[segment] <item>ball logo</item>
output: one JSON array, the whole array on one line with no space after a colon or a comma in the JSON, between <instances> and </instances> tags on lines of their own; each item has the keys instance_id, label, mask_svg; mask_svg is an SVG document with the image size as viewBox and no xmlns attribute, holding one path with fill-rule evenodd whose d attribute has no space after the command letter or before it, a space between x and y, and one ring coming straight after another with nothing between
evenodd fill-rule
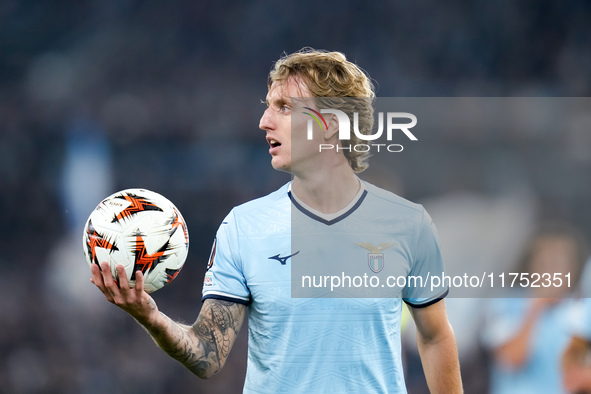
<instances>
[{"instance_id":1,"label":"ball logo","mask_svg":"<svg viewBox=\"0 0 591 394\"><path fill-rule=\"evenodd\" d=\"M387 112L385 118L383 112L378 112L378 128L376 132L372 134L364 134L359 131L359 117L358 112L353 112L353 133L359 140L366 141L374 141L383 136L385 129L387 141L392 141L395 129L402 131L407 138L412 141L418 141L417 137L409 130L417 125L417 119L414 114L405 112ZM307 123L307 140L313 140L313 119L322 128L328 129L327 123L322 114L332 114L336 116L339 124L339 140L351 140L351 122L349 117L345 112L335 109L321 109L318 111L308 107L304 107L308 112L302 112L311 117ZM344 147L331 144L319 144L319 151L328 150L344 150L360 152L367 152L374 148L379 152L381 147L390 152L402 152L403 146L399 144L381 144L373 143L371 144L363 143ZM407 119L411 122L401 123L395 122L395 119ZM386 124L384 127L384 117Z\"/></svg>"}]
</instances>

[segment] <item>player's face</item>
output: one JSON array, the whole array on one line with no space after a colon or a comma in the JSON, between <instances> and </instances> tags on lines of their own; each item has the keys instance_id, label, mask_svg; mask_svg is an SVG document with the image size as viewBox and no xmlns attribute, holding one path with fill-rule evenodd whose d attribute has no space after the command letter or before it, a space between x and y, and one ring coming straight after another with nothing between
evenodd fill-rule
<instances>
[{"instance_id":1,"label":"player's face","mask_svg":"<svg viewBox=\"0 0 591 394\"><path fill-rule=\"evenodd\" d=\"M530 272L537 273L541 275L549 273L551 276L555 273L560 273L565 274L576 270L577 266L577 250L575 242L568 238L563 236L554 236L550 235L538 239L534 246L530 262L528 267ZM540 288L538 293L545 297L562 297L569 290L565 282L563 287L558 287Z\"/></svg>"},{"instance_id":2,"label":"player's face","mask_svg":"<svg viewBox=\"0 0 591 394\"><path fill-rule=\"evenodd\" d=\"M259 128L266 131L266 139L270 146L269 151L272 157L271 163L274 169L292 173L293 165L304 159L302 154L297 153L295 162L292 161L292 130L297 130L300 135L305 136L306 125L307 119L303 116L296 116L292 117L292 111L295 107L299 108L303 105L312 105L313 100L311 94L305 84L300 80L294 78L290 78L285 82L274 82L271 86L266 98L267 107L260 121ZM292 102L292 97L310 97L308 104L298 99L297 105ZM298 146L297 152L304 151Z\"/></svg>"}]
</instances>

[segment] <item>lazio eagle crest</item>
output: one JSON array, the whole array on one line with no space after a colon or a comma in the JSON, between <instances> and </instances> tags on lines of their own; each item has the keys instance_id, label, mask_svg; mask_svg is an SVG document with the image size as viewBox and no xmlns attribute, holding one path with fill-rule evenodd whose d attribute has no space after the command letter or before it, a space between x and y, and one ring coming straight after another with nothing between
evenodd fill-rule
<instances>
[{"instance_id":1,"label":"lazio eagle crest","mask_svg":"<svg viewBox=\"0 0 591 394\"><path fill-rule=\"evenodd\" d=\"M374 273L378 273L383 269L384 265L384 254L381 252L397 244L394 243L384 243L377 246L369 243L355 243L355 245L359 246L369 251L368 256L368 263L369 267Z\"/></svg>"}]
</instances>

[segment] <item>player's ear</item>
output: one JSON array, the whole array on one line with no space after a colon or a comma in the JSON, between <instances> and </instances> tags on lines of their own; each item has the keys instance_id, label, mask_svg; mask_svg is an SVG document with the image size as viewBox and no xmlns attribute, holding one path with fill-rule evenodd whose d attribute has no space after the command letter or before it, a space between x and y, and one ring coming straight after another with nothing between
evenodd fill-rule
<instances>
[{"instance_id":1,"label":"player's ear","mask_svg":"<svg viewBox=\"0 0 591 394\"><path fill-rule=\"evenodd\" d=\"M327 123L327 129L324 136L325 140L328 141L332 139L337 135L338 135L339 129L339 122L337 116L334 114L330 114L329 116L325 117L325 119Z\"/></svg>"}]
</instances>

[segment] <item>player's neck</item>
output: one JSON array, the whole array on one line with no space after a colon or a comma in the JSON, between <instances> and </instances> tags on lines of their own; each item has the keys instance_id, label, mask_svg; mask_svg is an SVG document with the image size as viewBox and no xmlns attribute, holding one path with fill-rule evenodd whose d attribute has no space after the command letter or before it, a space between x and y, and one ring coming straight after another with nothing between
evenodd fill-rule
<instances>
[{"instance_id":1,"label":"player's neck","mask_svg":"<svg viewBox=\"0 0 591 394\"><path fill-rule=\"evenodd\" d=\"M360 182L348 163L344 166L335 167L328 173L325 171L320 170L305 176L294 176L292 184L292 191L298 199L310 207L325 214L329 214L337 212L346 207L356 196L360 188Z\"/></svg>"}]
</instances>

